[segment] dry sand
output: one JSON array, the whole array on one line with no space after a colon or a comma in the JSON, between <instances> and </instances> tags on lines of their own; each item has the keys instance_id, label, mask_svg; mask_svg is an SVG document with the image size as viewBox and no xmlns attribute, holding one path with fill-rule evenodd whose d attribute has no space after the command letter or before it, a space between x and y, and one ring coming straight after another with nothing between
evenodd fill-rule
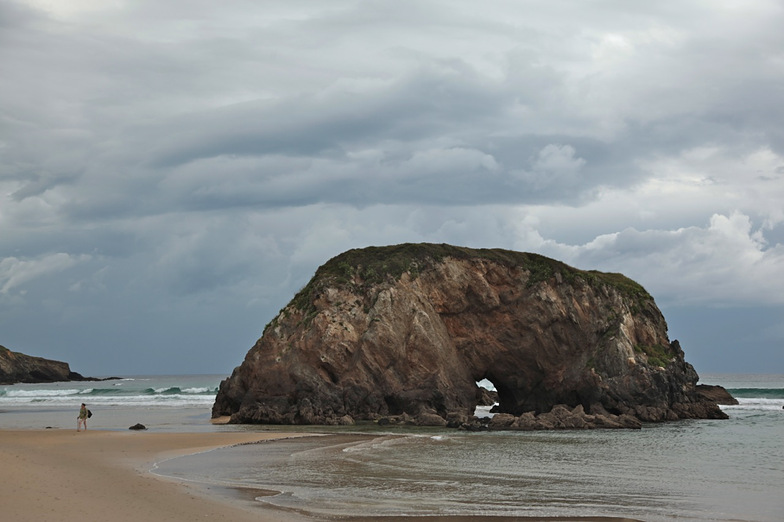
<instances>
[{"instance_id":1,"label":"dry sand","mask_svg":"<svg viewBox=\"0 0 784 522\"><path fill-rule=\"evenodd\" d=\"M74 430L53 429L20 431L0 430L0 466L3 476L3 484L0 488L0 519L10 521L50 521L77 522L110 520L114 522L219 520L243 522L286 521L294 522L313 519L268 508L252 507L242 502L231 505L217 497L207 497L197 486L165 479L149 472L154 463L175 456L195 453L218 447L288 436L280 433L174 433L122 432L89 430L78 433Z\"/></svg>"}]
</instances>

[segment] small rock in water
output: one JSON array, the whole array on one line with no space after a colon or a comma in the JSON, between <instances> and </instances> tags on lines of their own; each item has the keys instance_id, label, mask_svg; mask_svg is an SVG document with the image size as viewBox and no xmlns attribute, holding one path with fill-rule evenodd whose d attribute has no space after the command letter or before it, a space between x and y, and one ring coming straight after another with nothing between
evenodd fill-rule
<instances>
[{"instance_id":1,"label":"small rock in water","mask_svg":"<svg viewBox=\"0 0 784 522\"><path fill-rule=\"evenodd\" d=\"M129 427L130 430L146 430L147 428L143 424L139 423Z\"/></svg>"}]
</instances>

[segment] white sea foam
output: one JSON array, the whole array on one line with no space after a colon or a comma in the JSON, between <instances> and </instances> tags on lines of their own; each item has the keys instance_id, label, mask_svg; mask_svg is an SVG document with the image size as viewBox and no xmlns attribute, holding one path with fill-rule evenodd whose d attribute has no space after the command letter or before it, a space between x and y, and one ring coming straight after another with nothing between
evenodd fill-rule
<instances>
[{"instance_id":1,"label":"white sea foam","mask_svg":"<svg viewBox=\"0 0 784 522\"><path fill-rule=\"evenodd\" d=\"M82 392L82 390L74 389L48 390L45 389L41 390L13 389L7 389L5 393L5 397L14 398L25 399L29 398L33 399L42 398L56 398L64 396L69 396L78 394Z\"/></svg>"},{"instance_id":2,"label":"white sea foam","mask_svg":"<svg viewBox=\"0 0 784 522\"><path fill-rule=\"evenodd\" d=\"M112 381L33 384L21 384L0 386L0 409L28 406L39 407L69 407L83 402L96 405L111 406L190 407L202 408L211 406L215 399L220 376L175 376L152 378L129 378L119 382Z\"/></svg>"},{"instance_id":3,"label":"white sea foam","mask_svg":"<svg viewBox=\"0 0 784 522\"><path fill-rule=\"evenodd\" d=\"M200 394L209 393L215 390L213 389L215 388L201 387L199 388L187 388L181 391L184 393L187 394Z\"/></svg>"},{"instance_id":4,"label":"white sea foam","mask_svg":"<svg viewBox=\"0 0 784 522\"><path fill-rule=\"evenodd\" d=\"M493 417L495 414L490 411L495 405L493 406L477 406L475 409L474 415L478 417Z\"/></svg>"},{"instance_id":5,"label":"white sea foam","mask_svg":"<svg viewBox=\"0 0 784 522\"><path fill-rule=\"evenodd\" d=\"M720 406L724 410L780 410L784 409L784 399L751 398L738 398L739 405L726 405Z\"/></svg>"}]
</instances>

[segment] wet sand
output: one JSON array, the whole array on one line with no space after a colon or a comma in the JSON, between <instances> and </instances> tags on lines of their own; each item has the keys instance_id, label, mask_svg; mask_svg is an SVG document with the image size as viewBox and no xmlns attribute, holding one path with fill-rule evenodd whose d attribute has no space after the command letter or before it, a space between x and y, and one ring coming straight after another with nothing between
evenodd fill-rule
<instances>
[{"instance_id":1,"label":"wet sand","mask_svg":"<svg viewBox=\"0 0 784 522\"><path fill-rule=\"evenodd\" d=\"M136 522L140 520L175 521L211 520L245 522L303 522L319 520L299 513L277 510L252 500L265 492L236 490L229 495L226 489L178 481L155 475L152 471L156 463L171 458L237 444L304 435L300 433L244 433L240 432L174 433L128 432L91 430L78 433L74 430L56 429L35 430L0 430L0 467L3 471L4 484L0 491L0 518L18 522L50 520L76 522L110 520L118 522ZM559 518L481 517L493 522L545 520L550 521L622 521L618 518ZM385 521L467 522L477 517L384 517ZM373 519L352 517L344 519L356 522L368 522Z\"/></svg>"}]
</instances>

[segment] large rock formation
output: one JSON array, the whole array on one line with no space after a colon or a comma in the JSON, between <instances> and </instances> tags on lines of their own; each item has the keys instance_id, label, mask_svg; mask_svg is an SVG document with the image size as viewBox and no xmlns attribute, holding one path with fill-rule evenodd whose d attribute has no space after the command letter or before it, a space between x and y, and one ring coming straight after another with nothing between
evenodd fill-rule
<instances>
[{"instance_id":1,"label":"large rock formation","mask_svg":"<svg viewBox=\"0 0 784 522\"><path fill-rule=\"evenodd\" d=\"M566 410L594 428L616 423L621 425L686 418L726 418L717 404L696 392L697 375L677 342L668 340L666 322L651 296L638 284L622 275L579 270L543 256L502 250L476 250L445 245L407 244L396 246L350 250L322 265L307 286L276 316L232 376L222 382L213 409L213 417L230 416L233 423L311 424L342 423L391 417L421 419L423 424L438 424L438 418L455 426L468 423L481 396L477 381L488 378L498 390L498 411L517 417L536 418L544 414L562 419ZM555 427L569 427L574 421L561 422ZM530 421L528 426L550 425Z\"/></svg>"},{"instance_id":2,"label":"large rock formation","mask_svg":"<svg viewBox=\"0 0 784 522\"><path fill-rule=\"evenodd\" d=\"M29 383L40 383L79 380L86 380L82 375L71 371L68 363L31 356L9 350L5 346L0 346L0 384Z\"/></svg>"}]
</instances>

